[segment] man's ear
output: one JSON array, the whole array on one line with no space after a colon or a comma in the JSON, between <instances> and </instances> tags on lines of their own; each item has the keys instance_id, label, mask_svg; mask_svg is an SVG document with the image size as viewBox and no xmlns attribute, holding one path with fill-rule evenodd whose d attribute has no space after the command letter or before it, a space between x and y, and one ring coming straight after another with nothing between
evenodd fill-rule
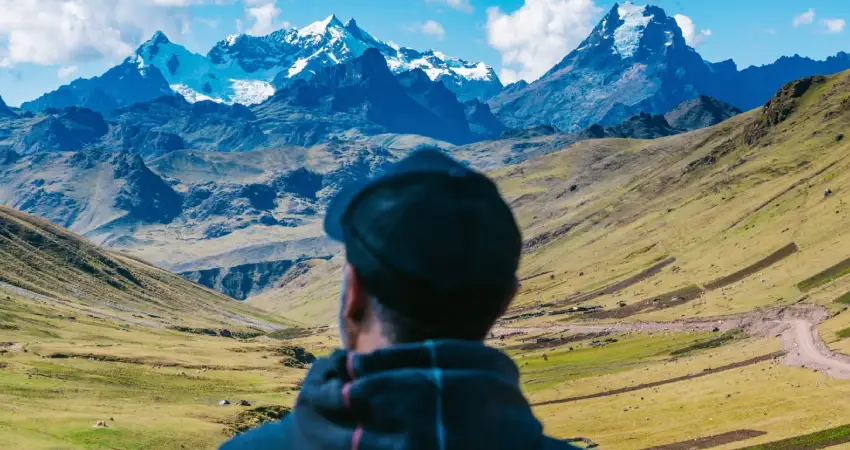
<instances>
[{"instance_id":1,"label":"man's ear","mask_svg":"<svg viewBox=\"0 0 850 450\"><path fill-rule=\"evenodd\" d=\"M347 280L344 287L346 291L342 297L344 302L342 313L343 318L348 322L349 326L361 328L368 309L368 301L367 294L356 270L352 265L348 264L345 268L345 276Z\"/></svg>"}]
</instances>

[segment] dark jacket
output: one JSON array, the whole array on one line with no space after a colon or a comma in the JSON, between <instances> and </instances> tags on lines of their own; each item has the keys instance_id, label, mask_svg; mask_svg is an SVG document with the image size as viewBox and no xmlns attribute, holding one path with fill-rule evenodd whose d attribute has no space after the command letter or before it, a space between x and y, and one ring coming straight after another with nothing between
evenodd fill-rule
<instances>
[{"instance_id":1,"label":"dark jacket","mask_svg":"<svg viewBox=\"0 0 850 450\"><path fill-rule=\"evenodd\" d=\"M478 343L455 341L437 341L397 346L365 354L338 351L329 357L316 361L307 376L293 412L283 420L242 434L223 446L222 450L296 449L301 450L391 450L433 449L438 450L558 450L579 448L544 436L541 425L534 416L519 387L519 371L511 359L499 351Z\"/></svg>"}]
</instances>

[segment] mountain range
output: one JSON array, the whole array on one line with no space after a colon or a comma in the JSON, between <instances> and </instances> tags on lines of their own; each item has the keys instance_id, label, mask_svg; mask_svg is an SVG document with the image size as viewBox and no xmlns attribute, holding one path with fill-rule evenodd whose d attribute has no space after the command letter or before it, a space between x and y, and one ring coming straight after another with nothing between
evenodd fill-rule
<instances>
[{"instance_id":1,"label":"mountain range","mask_svg":"<svg viewBox=\"0 0 850 450\"><path fill-rule=\"evenodd\" d=\"M170 41L163 32L158 32L139 47L133 55L101 77L90 80L80 80L22 106L34 112L48 107L83 106L103 112L138 101L152 100L173 91L180 94L191 102L210 100L223 103L258 104L272 96L276 89L288 86L298 80L308 80L326 68L342 64L360 57L369 49L376 49L383 55L389 68L396 74L418 69L423 70L431 80L441 82L463 102L475 99L485 100L500 92L502 85L493 68L483 63L472 63L431 50L423 52L384 43L360 28L353 18L344 24L333 15L300 29L283 29L266 36L232 35L217 43L206 56L194 53Z\"/></svg>"},{"instance_id":2,"label":"mountain range","mask_svg":"<svg viewBox=\"0 0 850 450\"><path fill-rule=\"evenodd\" d=\"M330 68L345 66L366 56L370 63L378 64L376 56L365 55L369 51L380 54L390 74L421 84L424 78L442 84L467 111L467 124L460 123L457 105L440 106L441 114L424 114L403 95L393 107L390 98L377 109L401 111L410 119L387 124L381 113L371 112L366 119L378 117L378 123L357 123L355 136L388 133L415 133L456 143L493 138L504 128L521 129L547 124L565 132L578 132L595 124L612 126L640 113L663 114L683 102L704 94L746 111L761 105L786 82L805 76L834 73L850 68L850 55L842 52L821 62L798 56L784 57L771 64L739 70L733 60L716 63L705 61L694 48L688 46L675 19L656 6L638 6L628 2L614 5L584 42L535 82L520 81L504 87L492 67L448 56L436 50L421 51L387 44L360 28L353 18L344 24L334 15L300 29L282 29L266 36L232 35L218 42L206 55L195 54L158 32L130 57L98 78L77 80L24 105L24 109L34 112L79 105L108 115L136 103L153 101L163 96L179 94L191 103L206 101L229 104L258 105L287 98L287 124L275 127L284 134L307 134L313 137L295 136L254 143L253 147L293 143L314 144L334 136L321 130L331 128L344 135L358 119L338 114L339 101L322 110L303 113L298 107L310 106L289 100L306 92L304 85L328 83ZM420 105L436 100L415 98ZM419 70L425 77L404 75ZM243 133L260 138L253 129ZM279 106L265 106L266 111L278 110ZM438 98L442 95L435 91L427 95ZM445 94L440 102L451 103ZM241 142L234 149L246 148Z\"/></svg>"}]
</instances>

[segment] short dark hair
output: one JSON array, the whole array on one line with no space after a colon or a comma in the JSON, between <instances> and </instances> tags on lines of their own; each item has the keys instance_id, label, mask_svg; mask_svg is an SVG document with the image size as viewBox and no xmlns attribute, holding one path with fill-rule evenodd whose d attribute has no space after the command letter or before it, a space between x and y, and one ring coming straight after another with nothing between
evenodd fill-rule
<instances>
[{"instance_id":1,"label":"short dark hair","mask_svg":"<svg viewBox=\"0 0 850 450\"><path fill-rule=\"evenodd\" d=\"M483 317L478 317L473 321L468 321L462 324L456 322L448 321L444 324L431 324L408 317L382 304L380 300L373 295L369 295L369 305L377 321L381 323L384 336L393 344L400 344L422 342L430 340L447 339L474 341L483 341L499 317L490 315ZM506 294L504 302L510 301L510 294ZM446 314L451 314L451 311L446 311Z\"/></svg>"}]
</instances>

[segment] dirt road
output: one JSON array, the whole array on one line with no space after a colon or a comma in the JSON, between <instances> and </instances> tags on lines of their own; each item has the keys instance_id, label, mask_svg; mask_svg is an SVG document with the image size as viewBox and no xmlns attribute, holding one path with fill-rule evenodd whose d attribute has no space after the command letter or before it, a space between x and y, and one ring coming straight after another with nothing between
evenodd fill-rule
<instances>
[{"instance_id":1,"label":"dirt road","mask_svg":"<svg viewBox=\"0 0 850 450\"><path fill-rule=\"evenodd\" d=\"M518 332L531 333L558 333L633 332L706 332L719 331L723 332L740 329L755 337L775 337L781 339L786 353L784 363L789 366L807 368L820 371L839 379L850 379L850 357L830 350L822 340L816 327L830 316L825 308L814 305L799 305L794 306L705 319L692 319L669 322L646 322L597 324L585 323L573 325L554 325L546 327L516 327L502 326L493 330L495 336Z\"/></svg>"}]
</instances>

